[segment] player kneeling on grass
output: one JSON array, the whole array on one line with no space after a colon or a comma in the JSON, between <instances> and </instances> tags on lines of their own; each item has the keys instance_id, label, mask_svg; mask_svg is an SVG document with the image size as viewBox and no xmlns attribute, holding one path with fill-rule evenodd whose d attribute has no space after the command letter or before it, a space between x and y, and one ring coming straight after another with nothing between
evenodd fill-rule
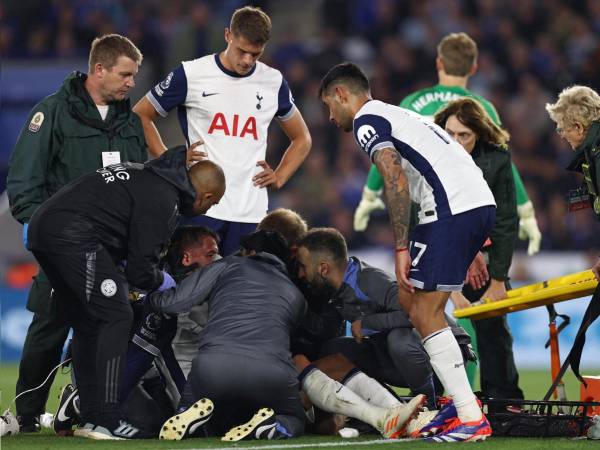
<instances>
[{"instance_id":1,"label":"player kneeling on grass","mask_svg":"<svg viewBox=\"0 0 600 450\"><path fill-rule=\"evenodd\" d=\"M161 438L179 440L194 433L202 423L205 436L223 435L230 427L252 418L249 422L227 434L225 439L234 441L246 438L289 438L303 434L305 417L299 394L297 374L289 353L289 335L302 318L306 306L304 298L288 276L289 250L283 238L274 232L261 231L253 234L243 241L243 256L231 255L195 272L181 282L177 288L166 291L161 295L152 294L146 299L156 311L171 314L183 312L198 304L209 303L208 321L200 340L199 351L192 364L192 369L188 378L195 403L190 408L166 421L160 434ZM209 423L204 423L208 417L212 417Z\"/></svg>"},{"instance_id":2,"label":"player kneeling on grass","mask_svg":"<svg viewBox=\"0 0 600 450\"><path fill-rule=\"evenodd\" d=\"M295 437L303 433L305 416L300 399L296 372L289 355L289 336L304 314L306 304L301 294L288 277L285 261L289 266L289 248L278 233L259 231L243 241L246 257L230 256L188 278L176 289L165 291L164 295L150 295L149 300L152 305L164 312L175 312L180 308L208 300L210 305L208 323L200 343L200 351L193 364L189 379L195 398L201 398L185 411L166 421L161 432L161 438L178 440L195 432L203 423L205 435L219 435L234 423L238 423L258 408L263 406L246 424L231 428L222 440L233 441L250 438L277 439ZM353 415L370 423L388 437L401 432L408 420L416 413L425 398L417 397L410 406L401 405L387 410L369 405L348 389L340 394L340 385L312 366L301 377L304 390L311 393L314 402L326 409ZM206 423L210 416L215 416L210 422ZM345 409L335 410L342 405Z\"/></svg>"},{"instance_id":3,"label":"player kneeling on grass","mask_svg":"<svg viewBox=\"0 0 600 450\"><path fill-rule=\"evenodd\" d=\"M174 413L185 383L185 378L173 352L171 344L176 331L180 332L182 327L178 317L171 317L154 312L144 313L143 301L133 301L134 311L134 321L120 396L123 411L128 418L145 430L154 431L157 437L163 421ZM198 268L206 266L219 258L217 244L219 239L213 231L201 226L185 226L177 229L173 235L167 254L161 263L161 267L169 272L178 283ZM53 427L58 435L72 435L74 426L80 424L79 393L75 384L69 384L61 390L58 410L54 417ZM75 430L75 435L84 436L88 430L84 428ZM186 347L197 347L197 343L185 342ZM186 316L185 326L191 320Z\"/></svg>"}]
</instances>

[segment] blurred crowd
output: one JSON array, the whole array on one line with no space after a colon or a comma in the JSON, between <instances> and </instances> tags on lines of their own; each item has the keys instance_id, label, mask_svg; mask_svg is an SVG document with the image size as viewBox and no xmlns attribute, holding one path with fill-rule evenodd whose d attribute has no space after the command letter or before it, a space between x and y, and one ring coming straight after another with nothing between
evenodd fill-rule
<instances>
[{"instance_id":1,"label":"blurred crowd","mask_svg":"<svg viewBox=\"0 0 600 450\"><path fill-rule=\"evenodd\" d=\"M566 193L580 182L564 169L572 154L566 143L558 137L543 105L554 100L562 88L575 83L600 88L600 1L594 0L298 0L281 2L265 0L251 2L267 11L273 19L273 36L263 60L283 71L313 136L313 150L302 168L282 191L271 196L271 206L286 206L301 212L312 226L328 224L339 228L353 247L391 244L391 232L384 212L375 215L366 233L353 233L352 219L369 167L369 159L358 150L351 135L342 133L327 122L326 112L316 96L319 80L330 66L346 59L359 63L370 75L374 97L396 105L410 92L438 82L435 67L436 45L447 32L465 31L479 43L479 69L468 88L494 102L505 127L511 133L510 148L536 210L536 215L543 234L542 249L587 249L598 246L598 225L589 210L567 214ZM121 0L49 0L40 7L39 1L23 0L0 5L0 52L4 57L37 59L86 57L92 38L107 32L120 32L133 40L152 64L154 80L160 79L180 62L223 49L223 29L234 8L249 2L234 0ZM287 139L274 127L270 138L268 158L278 161Z\"/></svg>"}]
</instances>

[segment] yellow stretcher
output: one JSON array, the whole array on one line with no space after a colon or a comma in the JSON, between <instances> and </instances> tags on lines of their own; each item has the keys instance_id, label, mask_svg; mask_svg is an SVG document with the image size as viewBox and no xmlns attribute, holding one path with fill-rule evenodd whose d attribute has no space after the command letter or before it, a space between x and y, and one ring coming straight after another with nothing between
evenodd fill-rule
<instances>
[{"instance_id":1,"label":"yellow stretcher","mask_svg":"<svg viewBox=\"0 0 600 450\"><path fill-rule=\"evenodd\" d=\"M508 291L506 299L494 302L484 299L470 307L454 311L454 317L459 318L467 318L476 320L493 317L505 314L573 299L593 294L598 284L591 270L588 270L555 278L514 289Z\"/></svg>"}]
</instances>

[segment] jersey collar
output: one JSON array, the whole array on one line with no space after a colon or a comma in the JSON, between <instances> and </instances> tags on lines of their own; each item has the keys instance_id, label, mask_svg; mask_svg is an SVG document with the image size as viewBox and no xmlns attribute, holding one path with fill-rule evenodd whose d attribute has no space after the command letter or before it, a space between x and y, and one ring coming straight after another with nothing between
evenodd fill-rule
<instances>
[{"instance_id":1,"label":"jersey collar","mask_svg":"<svg viewBox=\"0 0 600 450\"><path fill-rule=\"evenodd\" d=\"M243 78L248 77L252 75L256 69L257 64L255 64L252 68L247 74L243 75L237 73L226 68L225 67L221 62L219 57L219 53L215 53L214 56L215 62L221 71L230 76L238 78Z\"/></svg>"}]
</instances>

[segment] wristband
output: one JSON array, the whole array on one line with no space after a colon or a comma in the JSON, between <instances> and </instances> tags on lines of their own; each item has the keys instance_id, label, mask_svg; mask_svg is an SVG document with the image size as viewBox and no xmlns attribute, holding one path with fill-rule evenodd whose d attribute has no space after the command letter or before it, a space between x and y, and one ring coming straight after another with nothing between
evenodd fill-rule
<instances>
[{"instance_id":1,"label":"wristband","mask_svg":"<svg viewBox=\"0 0 600 450\"><path fill-rule=\"evenodd\" d=\"M404 251L408 251L408 247L404 247L400 248L396 248L395 251L396 252L398 253Z\"/></svg>"}]
</instances>

